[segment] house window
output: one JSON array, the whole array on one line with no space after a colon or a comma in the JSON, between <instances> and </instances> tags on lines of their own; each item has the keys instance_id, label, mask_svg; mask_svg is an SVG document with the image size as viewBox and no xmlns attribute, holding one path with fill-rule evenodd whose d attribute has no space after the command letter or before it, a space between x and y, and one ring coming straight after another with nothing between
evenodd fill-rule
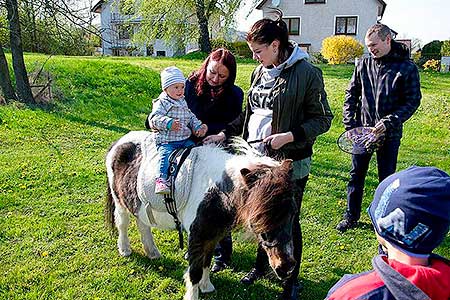
<instances>
[{"instance_id":1,"label":"house window","mask_svg":"<svg viewBox=\"0 0 450 300\"><path fill-rule=\"evenodd\" d=\"M166 51L156 51L156 56L161 57L165 57L166 55Z\"/></svg>"},{"instance_id":2,"label":"house window","mask_svg":"<svg viewBox=\"0 0 450 300\"><path fill-rule=\"evenodd\" d=\"M317 3L324 4L327 2L324 0L305 0L305 2L303 3L308 4L315 4Z\"/></svg>"},{"instance_id":3,"label":"house window","mask_svg":"<svg viewBox=\"0 0 450 300\"><path fill-rule=\"evenodd\" d=\"M297 45L304 51L308 53L310 52L310 50L311 44L309 43L305 43L301 44L301 43Z\"/></svg>"},{"instance_id":4,"label":"house window","mask_svg":"<svg viewBox=\"0 0 450 300\"><path fill-rule=\"evenodd\" d=\"M351 17L336 17L335 30L335 34L338 35L356 35L357 33L357 18L358 17L355 16Z\"/></svg>"},{"instance_id":5,"label":"house window","mask_svg":"<svg viewBox=\"0 0 450 300\"><path fill-rule=\"evenodd\" d=\"M130 28L127 26L121 25L123 26L118 26L118 38L121 39L130 39Z\"/></svg>"},{"instance_id":6,"label":"house window","mask_svg":"<svg viewBox=\"0 0 450 300\"><path fill-rule=\"evenodd\" d=\"M299 35L300 33L300 18L298 17L294 18L283 18L283 21L285 21L287 25L289 35Z\"/></svg>"}]
</instances>

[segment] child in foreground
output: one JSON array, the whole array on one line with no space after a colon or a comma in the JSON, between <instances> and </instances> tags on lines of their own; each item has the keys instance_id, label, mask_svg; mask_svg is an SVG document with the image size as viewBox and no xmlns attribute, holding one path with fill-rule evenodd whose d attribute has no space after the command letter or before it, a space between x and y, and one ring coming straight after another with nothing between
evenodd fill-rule
<instances>
[{"instance_id":1,"label":"child in foreground","mask_svg":"<svg viewBox=\"0 0 450 300\"><path fill-rule=\"evenodd\" d=\"M431 252L440 245L448 233L450 221L450 178L448 174L434 167L419 167L413 166L388 177L380 183L375 193L374 199L368 210L378 240L385 254L379 255L372 259L374 270L354 275L346 275L331 288L326 299L356 299L373 300L378 299L391 300L446 300L450 299L450 261Z\"/></svg>"}]
</instances>

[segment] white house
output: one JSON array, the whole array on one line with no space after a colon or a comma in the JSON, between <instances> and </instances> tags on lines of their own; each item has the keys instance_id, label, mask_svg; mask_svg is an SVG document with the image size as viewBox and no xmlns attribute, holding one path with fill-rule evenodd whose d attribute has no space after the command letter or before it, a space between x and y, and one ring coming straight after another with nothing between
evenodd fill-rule
<instances>
[{"instance_id":1,"label":"white house","mask_svg":"<svg viewBox=\"0 0 450 300\"><path fill-rule=\"evenodd\" d=\"M196 48L196 45L188 45L183 49L175 49L165 44L164 41L158 39L148 44L136 44L131 41L132 34L138 30L143 18L130 15L125 15L120 13L119 6L119 0L100 0L92 7L91 11L100 14L101 21L100 26L102 41L102 55L125 56L165 56L170 57L184 54L194 48Z\"/></svg>"},{"instance_id":2,"label":"white house","mask_svg":"<svg viewBox=\"0 0 450 300\"><path fill-rule=\"evenodd\" d=\"M382 0L262 0L257 4L256 8L262 10L264 17L273 15L274 8L280 9L283 13L283 18L287 23L291 40L296 41L299 45L310 53L319 52L322 46L322 41L327 37L335 35L349 35L360 41L364 46L364 39L367 28L381 20L387 4Z\"/></svg>"}]
</instances>

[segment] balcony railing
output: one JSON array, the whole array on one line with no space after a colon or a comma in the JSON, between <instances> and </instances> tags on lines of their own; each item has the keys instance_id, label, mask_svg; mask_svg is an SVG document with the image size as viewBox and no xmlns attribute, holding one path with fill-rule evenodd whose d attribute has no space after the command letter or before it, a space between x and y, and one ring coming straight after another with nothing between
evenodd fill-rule
<instances>
[{"instance_id":1,"label":"balcony railing","mask_svg":"<svg viewBox=\"0 0 450 300\"><path fill-rule=\"evenodd\" d=\"M120 13L116 12L112 13L111 14L111 22L119 23L126 22L140 22L142 21L142 17L137 17L133 15L124 15Z\"/></svg>"}]
</instances>

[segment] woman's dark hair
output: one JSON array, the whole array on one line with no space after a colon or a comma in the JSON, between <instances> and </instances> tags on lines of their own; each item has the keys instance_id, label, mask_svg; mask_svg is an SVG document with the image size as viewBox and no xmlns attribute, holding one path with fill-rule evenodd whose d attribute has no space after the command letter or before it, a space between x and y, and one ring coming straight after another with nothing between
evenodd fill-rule
<instances>
[{"instance_id":1,"label":"woman's dark hair","mask_svg":"<svg viewBox=\"0 0 450 300\"><path fill-rule=\"evenodd\" d=\"M199 70L193 72L189 77L189 81L195 82L195 86L196 94L199 96L206 94L210 94L210 96L216 99L222 97L225 92L231 90L234 85L236 77L237 68L236 61L234 56L229 50L222 48L218 48L209 54L203 63ZM222 86L216 88L212 88L208 83L206 79L207 68L210 61L214 61L218 62L222 64L227 68L229 72L229 76Z\"/></svg>"},{"instance_id":2,"label":"woman's dark hair","mask_svg":"<svg viewBox=\"0 0 450 300\"><path fill-rule=\"evenodd\" d=\"M277 16L278 17L274 20L267 18L262 19L254 23L250 30L248 32L246 37L246 41L250 43L255 42L259 44L271 44L274 40L278 40L280 42L278 58L279 62L283 62L286 58L286 53L290 47L289 39L289 35L287 25L282 19L283 13L278 9L274 11Z\"/></svg>"}]
</instances>

